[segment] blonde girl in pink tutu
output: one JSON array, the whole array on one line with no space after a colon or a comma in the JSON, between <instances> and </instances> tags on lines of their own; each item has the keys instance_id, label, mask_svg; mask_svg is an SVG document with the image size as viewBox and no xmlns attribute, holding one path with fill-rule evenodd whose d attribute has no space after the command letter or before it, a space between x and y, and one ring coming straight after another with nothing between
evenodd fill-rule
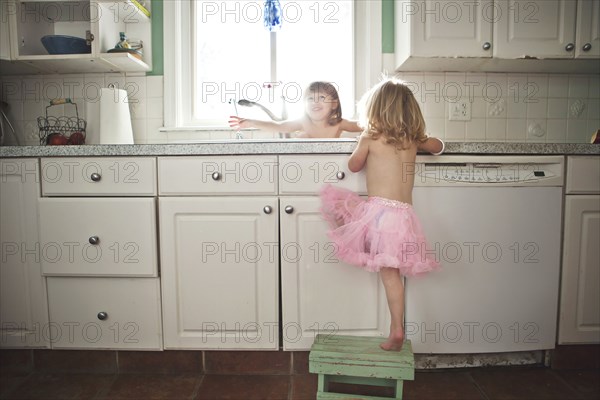
<instances>
[{"instance_id":1,"label":"blonde girl in pink tutu","mask_svg":"<svg viewBox=\"0 0 600 400\"><path fill-rule=\"evenodd\" d=\"M412 276L424 274L439 267L435 260L425 255L426 240L419 221L412 207L412 194L417 150L441 155L445 146L442 140L425 136L425 123L418 104L409 88L399 80L391 78L379 83L363 96L359 105L361 117L359 123L364 130L348 162L349 169L355 173L366 167L368 199L363 199L353 192L328 185L321 190L322 214L330 225L329 237L336 243L338 258L342 261L360 266L369 271L379 273L384 286L391 317L390 336L381 346L384 350L401 350L404 339L403 319L404 307L404 295L403 276Z\"/></svg>"}]
</instances>

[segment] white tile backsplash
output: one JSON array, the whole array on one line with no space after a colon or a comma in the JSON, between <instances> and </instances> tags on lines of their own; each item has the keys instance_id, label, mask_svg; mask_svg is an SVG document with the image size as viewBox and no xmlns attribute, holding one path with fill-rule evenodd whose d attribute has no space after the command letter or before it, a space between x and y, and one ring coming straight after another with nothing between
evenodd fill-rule
<instances>
[{"instance_id":1,"label":"white tile backsplash","mask_svg":"<svg viewBox=\"0 0 600 400\"><path fill-rule=\"evenodd\" d=\"M425 89L419 94L426 97L424 112L429 134L453 141L461 140L472 141L546 142L568 143L573 142L588 142L593 132L600 128L598 122L600 111L600 81L597 75L532 74L490 73L424 73L415 76L422 76ZM472 119L463 125L447 120L448 116L447 107L458 87L465 92L466 97L473 96L471 105ZM437 96L445 107L433 101ZM442 107L445 111L444 119L440 121ZM403 77L412 77L416 74L404 73ZM580 121L568 125L567 121ZM445 80L440 84L442 76Z\"/></svg>"},{"instance_id":2,"label":"white tile backsplash","mask_svg":"<svg viewBox=\"0 0 600 400\"><path fill-rule=\"evenodd\" d=\"M568 99L564 98L548 98L548 104L547 119L562 119L567 118L568 112Z\"/></svg>"},{"instance_id":3,"label":"white tile backsplash","mask_svg":"<svg viewBox=\"0 0 600 400\"><path fill-rule=\"evenodd\" d=\"M527 119L527 142L545 143L547 139L547 124L545 119Z\"/></svg>"},{"instance_id":4,"label":"white tile backsplash","mask_svg":"<svg viewBox=\"0 0 600 400\"><path fill-rule=\"evenodd\" d=\"M568 97L569 89L569 75L562 75L558 74L549 76L548 92L548 97L560 98L564 98Z\"/></svg>"},{"instance_id":5,"label":"white tile backsplash","mask_svg":"<svg viewBox=\"0 0 600 400\"><path fill-rule=\"evenodd\" d=\"M546 98L540 98L535 100L537 101L527 103L527 118L547 118L547 105L548 103Z\"/></svg>"},{"instance_id":6,"label":"white tile backsplash","mask_svg":"<svg viewBox=\"0 0 600 400\"><path fill-rule=\"evenodd\" d=\"M470 121L466 122L466 134L465 141L486 141L486 120L482 118L475 118Z\"/></svg>"},{"instance_id":7,"label":"white tile backsplash","mask_svg":"<svg viewBox=\"0 0 600 400\"><path fill-rule=\"evenodd\" d=\"M506 114L508 119L521 118L527 118L527 103L524 102L524 99L515 98L514 96L509 96L506 100L507 112Z\"/></svg>"},{"instance_id":8,"label":"white tile backsplash","mask_svg":"<svg viewBox=\"0 0 600 400\"><path fill-rule=\"evenodd\" d=\"M506 119L488 119L486 125L486 141L501 142L506 141L506 134L507 126Z\"/></svg>"},{"instance_id":9,"label":"white tile backsplash","mask_svg":"<svg viewBox=\"0 0 600 400\"><path fill-rule=\"evenodd\" d=\"M410 82L424 114L428 134L452 141L488 141L565 143L589 142L592 133L600 128L600 77L596 75L482 73L404 72L399 77ZM80 117L86 118L84 100L97 100L100 89L111 83L128 91L135 143L166 143L173 140L214 139L232 138L233 131L210 131L177 133L173 134L159 131L163 126L164 89L162 76L133 76L111 73L107 74L80 74L45 76L9 76L0 78L0 97L9 104L9 117L20 133L22 143L38 144L37 117L44 116L48 101L55 96L72 98L77 103ZM472 119L468 121L448 121L448 104L458 98L471 100ZM72 106L51 107L50 115L73 115ZM263 132L244 132L245 137L276 137L279 135Z\"/></svg>"},{"instance_id":10,"label":"white tile backsplash","mask_svg":"<svg viewBox=\"0 0 600 400\"><path fill-rule=\"evenodd\" d=\"M583 120L569 119L567 122L567 143L589 142L593 132L588 131L587 121Z\"/></svg>"},{"instance_id":11,"label":"white tile backsplash","mask_svg":"<svg viewBox=\"0 0 600 400\"><path fill-rule=\"evenodd\" d=\"M567 138L567 119L554 119L548 120L547 129L547 143L562 143L566 142Z\"/></svg>"},{"instance_id":12,"label":"white tile backsplash","mask_svg":"<svg viewBox=\"0 0 600 400\"><path fill-rule=\"evenodd\" d=\"M163 82L163 76L146 76L146 92L147 98L162 98L164 93Z\"/></svg>"},{"instance_id":13,"label":"white tile backsplash","mask_svg":"<svg viewBox=\"0 0 600 400\"><path fill-rule=\"evenodd\" d=\"M600 98L600 75L595 75L590 77L588 98L592 99L596 99Z\"/></svg>"},{"instance_id":14,"label":"white tile backsplash","mask_svg":"<svg viewBox=\"0 0 600 400\"><path fill-rule=\"evenodd\" d=\"M507 118L506 133L506 142L526 142L527 120L522 118Z\"/></svg>"}]
</instances>

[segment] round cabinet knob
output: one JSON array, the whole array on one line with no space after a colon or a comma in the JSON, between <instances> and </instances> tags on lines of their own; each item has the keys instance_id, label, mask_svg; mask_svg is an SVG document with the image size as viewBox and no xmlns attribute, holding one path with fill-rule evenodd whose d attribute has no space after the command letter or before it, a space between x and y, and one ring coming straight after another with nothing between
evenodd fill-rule
<instances>
[{"instance_id":1,"label":"round cabinet knob","mask_svg":"<svg viewBox=\"0 0 600 400\"><path fill-rule=\"evenodd\" d=\"M98 245L100 241L99 237L97 236L91 236L88 241L89 241L90 244L94 245Z\"/></svg>"},{"instance_id":2,"label":"round cabinet knob","mask_svg":"<svg viewBox=\"0 0 600 400\"><path fill-rule=\"evenodd\" d=\"M97 318L102 321L107 319L108 318L108 314L106 312L102 311L97 314Z\"/></svg>"},{"instance_id":3,"label":"round cabinet knob","mask_svg":"<svg viewBox=\"0 0 600 400\"><path fill-rule=\"evenodd\" d=\"M92 181L97 182L99 182L101 179L101 175L97 173L92 173L90 177Z\"/></svg>"},{"instance_id":4,"label":"round cabinet knob","mask_svg":"<svg viewBox=\"0 0 600 400\"><path fill-rule=\"evenodd\" d=\"M264 213L267 214L271 214L272 212L272 207L270 206L265 206L263 209Z\"/></svg>"},{"instance_id":5,"label":"round cabinet knob","mask_svg":"<svg viewBox=\"0 0 600 400\"><path fill-rule=\"evenodd\" d=\"M592 46L590 43L587 43L582 47L583 51L587 52L591 50Z\"/></svg>"},{"instance_id":6,"label":"round cabinet knob","mask_svg":"<svg viewBox=\"0 0 600 400\"><path fill-rule=\"evenodd\" d=\"M570 43L566 45L565 50L569 52L574 50L575 47L573 43Z\"/></svg>"},{"instance_id":7,"label":"round cabinet knob","mask_svg":"<svg viewBox=\"0 0 600 400\"><path fill-rule=\"evenodd\" d=\"M338 171L336 175L337 179L339 180L343 180L345 177L345 173L342 171Z\"/></svg>"},{"instance_id":8,"label":"round cabinet knob","mask_svg":"<svg viewBox=\"0 0 600 400\"><path fill-rule=\"evenodd\" d=\"M286 206L284 209L287 214L292 214L294 210L295 209L291 206Z\"/></svg>"},{"instance_id":9,"label":"round cabinet knob","mask_svg":"<svg viewBox=\"0 0 600 400\"><path fill-rule=\"evenodd\" d=\"M489 42L485 42L482 47L483 49L487 51L488 50L491 48L491 43Z\"/></svg>"},{"instance_id":10,"label":"round cabinet knob","mask_svg":"<svg viewBox=\"0 0 600 400\"><path fill-rule=\"evenodd\" d=\"M216 181L219 181L221 178L221 174L218 172L213 172L212 175L212 179Z\"/></svg>"}]
</instances>

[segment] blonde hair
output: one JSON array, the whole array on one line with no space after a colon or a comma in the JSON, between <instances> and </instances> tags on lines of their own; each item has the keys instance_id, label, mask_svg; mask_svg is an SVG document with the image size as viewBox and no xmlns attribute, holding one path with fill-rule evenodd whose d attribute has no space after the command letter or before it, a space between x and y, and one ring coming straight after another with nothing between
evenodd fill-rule
<instances>
[{"instance_id":1,"label":"blonde hair","mask_svg":"<svg viewBox=\"0 0 600 400\"><path fill-rule=\"evenodd\" d=\"M410 88L401 80L394 78L389 78L382 81L369 90L362 98L359 103L359 124L371 138L377 139L382 135L385 139L386 143L395 145L399 149L406 149L414 142L422 142L426 140L425 129L425 122L418 104Z\"/></svg>"},{"instance_id":2,"label":"blonde hair","mask_svg":"<svg viewBox=\"0 0 600 400\"><path fill-rule=\"evenodd\" d=\"M309 84L307 88L305 93L305 97L312 92L322 92L326 94L333 99L333 101L337 102L337 107L333 108L328 116L328 120L327 121L330 126L334 126L341 122L342 118L342 111L338 93L334 85L328 82L316 81Z\"/></svg>"}]
</instances>

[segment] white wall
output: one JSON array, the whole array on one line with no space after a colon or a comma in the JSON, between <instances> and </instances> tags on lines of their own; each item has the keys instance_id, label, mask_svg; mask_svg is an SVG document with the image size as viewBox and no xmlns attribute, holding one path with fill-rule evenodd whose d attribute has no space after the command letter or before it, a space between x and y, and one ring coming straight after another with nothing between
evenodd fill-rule
<instances>
[{"instance_id":1,"label":"white wall","mask_svg":"<svg viewBox=\"0 0 600 400\"><path fill-rule=\"evenodd\" d=\"M85 101L93 101L97 97L99 88L107 87L111 84L118 88L127 89L135 143L163 143L167 141L167 135L158 131L163 125L163 76L125 76L121 74L75 74L73 75L24 76L4 76L0 81L0 98L9 104L9 117L20 136L21 144L32 145L39 145L37 117L46 116L46 108L49 104L50 99L66 97L71 97L76 104L80 118L86 119L85 108ZM74 107L67 105L49 107L49 116L64 116L75 117ZM13 142L11 135L7 135L6 145Z\"/></svg>"},{"instance_id":2,"label":"white wall","mask_svg":"<svg viewBox=\"0 0 600 400\"><path fill-rule=\"evenodd\" d=\"M536 74L490 73L412 73L400 73L400 77L410 83L423 111L429 134L453 141L535 142L548 143L580 143L589 142L592 135L600 126L600 75ZM470 100L472 119L468 121L448 121L449 104L459 98Z\"/></svg>"},{"instance_id":3,"label":"white wall","mask_svg":"<svg viewBox=\"0 0 600 400\"><path fill-rule=\"evenodd\" d=\"M452 141L536 142L549 143L588 143L591 136L600 126L600 75L473 73L416 73L412 72L399 75L412 85L425 117L429 134ZM128 91L135 143L163 143L199 139L225 139L234 136L231 130L160 132L163 122L163 76L125 76L121 74L79 74L44 76L5 76L0 82L0 98L9 104L9 117L22 137L21 142L30 145L39 145L37 117L44 116L49 99L59 97L71 97L78 105L80 117L86 119L84 101L94 97L98 88L113 84ZM448 120L448 104L459 97L471 100L472 119L467 122ZM54 115L72 115L71 106L58 106L50 109ZM243 132L246 138L278 137L277 133ZM7 145L12 139L8 134Z\"/></svg>"}]
</instances>

